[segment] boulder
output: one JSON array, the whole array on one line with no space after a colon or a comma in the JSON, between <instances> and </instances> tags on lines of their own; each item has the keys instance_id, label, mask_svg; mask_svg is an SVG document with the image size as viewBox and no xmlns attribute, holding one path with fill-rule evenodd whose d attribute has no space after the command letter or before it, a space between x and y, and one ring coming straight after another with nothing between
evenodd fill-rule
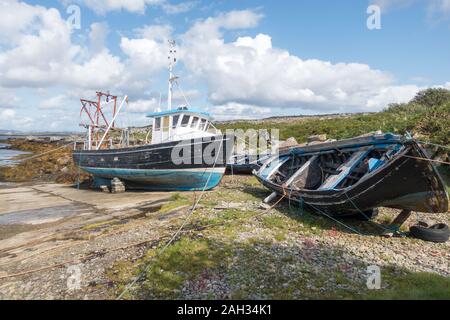
<instances>
[{"instance_id":1,"label":"boulder","mask_svg":"<svg viewBox=\"0 0 450 320\"><path fill-rule=\"evenodd\" d=\"M284 141L280 142L279 148L287 148L298 145L298 144L297 140L293 137L291 137Z\"/></svg>"},{"instance_id":2,"label":"boulder","mask_svg":"<svg viewBox=\"0 0 450 320\"><path fill-rule=\"evenodd\" d=\"M325 134L320 134L318 135L313 135L309 137L308 137L307 141L308 143L317 142L325 142L327 139L327 135Z\"/></svg>"}]
</instances>

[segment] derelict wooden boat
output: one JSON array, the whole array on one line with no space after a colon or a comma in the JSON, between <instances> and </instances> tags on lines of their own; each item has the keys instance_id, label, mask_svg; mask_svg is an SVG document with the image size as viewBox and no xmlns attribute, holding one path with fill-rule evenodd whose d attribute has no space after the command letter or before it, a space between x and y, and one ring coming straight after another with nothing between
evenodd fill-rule
<instances>
[{"instance_id":1,"label":"derelict wooden boat","mask_svg":"<svg viewBox=\"0 0 450 320\"><path fill-rule=\"evenodd\" d=\"M247 154L241 155L233 155L227 164L227 172L230 174L244 174L242 175L251 174L254 170L258 170L263 164L272 155L268 154L260 154L252 156Z\"/></svg>"},{"instance_id":2,"label":"derelict wooden boat","mask_svg":"<svg viewBox=\"0 0 450 320\"><path fill-rule=\"evenodd\" d=\"M254 174L263 185L280 195L284 195L292 201L308 206L332 216L354 215L361 211L368 212L377 207L386 207L430 213L447 212L449 200L443 180L423 148L412 138L389 134L379 134L332 142L328 142L302 147L294 147L271 158Z\"/></svg>"}]
</instances>

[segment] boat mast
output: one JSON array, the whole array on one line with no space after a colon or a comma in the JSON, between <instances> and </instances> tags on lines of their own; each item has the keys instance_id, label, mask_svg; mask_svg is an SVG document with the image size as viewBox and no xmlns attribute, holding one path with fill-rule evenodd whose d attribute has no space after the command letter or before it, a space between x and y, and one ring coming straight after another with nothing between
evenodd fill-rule
<instances>
[{"instance_id":1,"label":"boat mast","mask_svg":"<svg viewBox=\"0 0 450 320\"><path fill-rule=\"evenodd\" d=\"M175 53L176 55L175 44L176 46L175 40L169 40L169 54L168 58L169 62L169 71L168 92L168 110L172 110L172 100L173 86L173 82L178 78L173 75L173 66L176 62L176 60Z\"/></svg>"}]
</instances>

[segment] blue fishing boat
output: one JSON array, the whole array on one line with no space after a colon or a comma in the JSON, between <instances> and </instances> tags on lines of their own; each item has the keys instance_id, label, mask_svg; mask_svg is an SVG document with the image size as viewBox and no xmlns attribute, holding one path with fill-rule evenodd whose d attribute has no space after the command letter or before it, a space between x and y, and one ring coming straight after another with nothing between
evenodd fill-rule
<instances>
[{"instance_id":1,"label":"blue fishing boat","mask_svg":"<svg viewBox=\"0 0 450 320\"><path fill-rule=\"evenodd\" d=\"M152 121L151 129L146 138L146 142L151 134L151 142L135 146L129 146L129 131L115 128L116 117L129 98L125 97L120 105L116 109L117 97L109 94L98 92L98 101L81 100L83 106L82 110L90 121L84 125L87 130L86 141L81 149L76 148L73 152L73 162L83 170L93 175L95 183L99 185L108 185L113 178L118 178L129 188L137 188L153 190L210 190L219 184L226 170L226 165L232 154L234 142L233 136L223 134L213 126L211 115L204 111L185 106L172 109L172 102L173 86L178 78L172 74L172 67L176 60L174 56L174 42L171 42L169 73L168 105L167 110L154 112L147 115ZM105 96L107 100L104 105L114 101L114 109L111 121L107 121L103 111L102 100ZM115 131L121 131L121 139L119 144L112 143L111 133Z\"/></svg>"}]
</instances>

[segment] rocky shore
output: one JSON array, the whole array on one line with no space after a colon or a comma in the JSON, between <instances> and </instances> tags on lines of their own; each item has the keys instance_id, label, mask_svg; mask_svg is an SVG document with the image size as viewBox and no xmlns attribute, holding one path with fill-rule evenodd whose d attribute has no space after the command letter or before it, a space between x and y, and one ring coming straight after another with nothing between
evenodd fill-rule
<instances>
[{"instance_id":1,"label":"rocky shore","mask_svg":"<svg viewBox=\"0 0 450 320\"><path fill-rule=\"evenodd\" d=\"M18 162L16 165L7 167L0 167L0 181L7 182L24 182L37 181L46 182L73 183L86 180L90 177L81 171L73 164L72 157L72 145L67 140L59 140L55 141L38 139L11 139L6 141L9 146L9 148L22 151L30 152L31 153L17 157ZM42 154L43 156L35 157Z\"/></svg>"}]
</instances>

